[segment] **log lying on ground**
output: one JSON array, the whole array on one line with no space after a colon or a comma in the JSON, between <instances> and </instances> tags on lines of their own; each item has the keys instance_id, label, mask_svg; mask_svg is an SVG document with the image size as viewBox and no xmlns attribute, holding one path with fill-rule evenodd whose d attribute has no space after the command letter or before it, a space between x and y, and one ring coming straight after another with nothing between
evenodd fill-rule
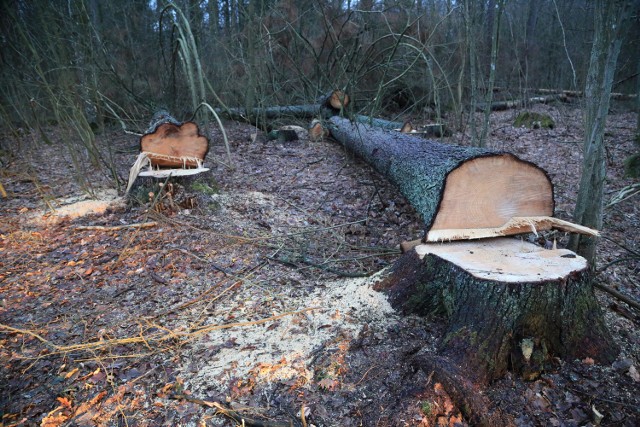
<instances>
[{"instance_id":1,"label":"log lying on ground","mask_svg":"<svg viewBox=\"0 0 640 427\"><path fill-rule=\"evenodd\" d=\"M585 260L568 250L548 250L511 238L489 238L557 228L594 235L594 230L552 218L554 205L552 184L543 170L508 153L443 144L350 122L334 116L330 121L332 136L367 161L396 185L425 221L424 244L410 245L378 288L388 294L392 306L407 313L446 315L449 330L440 344L439 354L454 362L472 381L481 383L500 378L509 367L528 379L536 378L553 357L590 357L597 361L611 362L618 352L608 335L589 281L589 270Z\"/></svg>"},{"instance_id":2,"label":"log lying on ground","mask_svg":"<svg viewBox=\"0 0 640 427\"><path fill-rule=\"evenodd\" d=\"M551 102L557 101L564 102L568 102L568 96L564 94L553 94L551 95L530 97L526 99L500 101L496 101L491 104L491 111L501 111L509 109L523 107L528 104L536 104L541 103L545 104ZM476 111L484 111L486 104L481 103L476 105Z\"/></svg>"},{"instance_id":3,"label":"log lying on ground","mask_svg":"<svg viewBox=\"0 0 640 427\"><path fill-rule=\"evenodd\" d=\"M542 169L511 154L472 147L465 147L435 142L394 132L387 132L362 124L353 124L344 118L334 117L330 119L332 136L348 148L363 158L398 187L425 222L425 241L438 241L471 238L467 236L456 237L456 230L482 229L501 228L514 217L547 217L552 215L554 207L553 188L550 179ZM522 233L507 228L502 231L504 235ZM547 229L551 223L540 225L538 230Z\"/></svg>"},{"instance_id":4,"label":"log lying on ground","mask_svg":"<svg viewBox=\"0 0 640 427\"><path fill-rule=\"evenodd\" d=\"M567 97L581 97L585 95L583 91L550 89L540 88L537 89L528 89L529 92L535 93L546 94L559 95L563 95ZM610 93L611 99L622 100L633 100L637 98L637 94ZM498 90L502 90L504 88L495 88Z\"/></svg>"},{"instance_id":5,"label":"log lying on ground","mask_svg":"<svg viewBox=\"0 0 640 427\"><path fill-rule=\"evenodd\" d=\"M287 118L309 119L318 118L326 119L337 114L349 105L350 99L348 95L339 90L334 90L323 96L314 104L309 104L285 106L260 107L249 109L242 108L216 109L216 112L233 120L243 121L254 124L272 120Z\"/></svg>"},{"instance_id":6,"label":"log lying on ground","mask_svg":"<svg viewBox=\"0 0 640 427\"><path fill-rule=\"evenodd\" d=\"M428 124L414 128L410 122L402 122L392 121L361 115L357 115L353 118L356 122L387 130L392 130L404 133L429 137L439 137L446 136L451 133L444 124Z\"/></svg>"}]
</instances>

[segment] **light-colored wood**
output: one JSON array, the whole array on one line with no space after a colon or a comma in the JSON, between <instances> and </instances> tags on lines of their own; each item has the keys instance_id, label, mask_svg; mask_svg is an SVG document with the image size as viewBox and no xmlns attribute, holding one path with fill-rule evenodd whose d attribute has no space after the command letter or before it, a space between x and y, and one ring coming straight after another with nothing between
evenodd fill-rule
<instances>
[{"instance_id":1,"label":"light-colored wood","mask_svg":"<svg viewBox=\"0 0 640 427\"><path fill-rule=\"evenodd\" d=\"M412 133L414 130L412 124L408 121L403 124L404 125L400 128L400 132L403 133Z\"/></svg>"},{"instance_id":2,"label":"light-colored wood","mask_svg":"<svg viewBox=\"0 0 640 427\"><path fill-rule=\"evenodd\" d=\"M551 217L543 216L537 217L514 217L509 219L506 223L499 227L487 228L449 229L430 230L427 234L425 241L430 242L438 242L460 240L470 240L506 236L525 233L536 233L540 231L555 229L580 234L592 236L598 236L599 232L593 229L566 221Z\"/></svg>"},{"instance_id":3,"label":"light-colored wood","mask_svg":"<svg viewBox=\"0 0 640 427\"><path fill-rule=\"evenodd\" d=\"M422 258L428 254L433 254L455 264L470 274L478 278L501 282L516 283L533 283L566 279L572 272L584 270L587 266L586 260L567 249L548 250L528 242L513 238L503 237L478 241L461 241L445 243L429 243L416 246L415 251Z\"/></svg>"},{"instance_id":4,"label":"light-colored wood","mask_svg":"<svg viewBox=\"0 0 640 427\"><path fill-rule=\"evenodd\" d=\"M329 97L328 101L331 107L336 110L339 110L349 105L350 99L349 95L340 90L334 90Z\"/></svg>"},{"instance_id":5,"label":"light-colored wood","mask_svg":"<svg viewBox=\"0 0 640 427\"><path fill-rule=\"evenodd\" d=\"M164 123L159 125L154 132L147 134L142 137L140 142L141 148L141 152L146 152L153 166L182 167L198 167L198 162L194 159L204 160L208 149L208 143L207 138L199 134L198 127L194 122L188 122L178 126L172 123Z\"/></svg>"},{"instance_id":6,"label":"light-colored wood","mask_svg":"<svg viewBox=\"0 0 640 427\"><path fill-rule=\"evenodd\" d=\"M479 157L464 163L447 175L443 195L437 215L429 231L430 233L437 230L451 230L501 227L513 217L532 217L541 216L548 217L553 214L553 190L549 180L542 170L531 164L520 161L509 155Z\"/></svg>"},{"instance_id":7,"label":"light-colored wood","mask_svg":"<svg viewBox=\"0 0 640 427\"><path fill-rule=\"evenodd\" d=\"M320 120L314 119L311 123L308 131L309 133L310 140L315 142L320 141L326 137L327 137L329 133L327 129L325 128Z\"/></svg>"}]
</instances>

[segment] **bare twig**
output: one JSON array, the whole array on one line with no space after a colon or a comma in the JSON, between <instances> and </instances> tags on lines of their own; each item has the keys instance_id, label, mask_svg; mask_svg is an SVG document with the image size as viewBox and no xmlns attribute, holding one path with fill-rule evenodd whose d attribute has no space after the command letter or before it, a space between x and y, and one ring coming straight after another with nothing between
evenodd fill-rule
<instances>
[{"instance_id":1,"label":"bare twig","mask_svg":"<svg viewBox=\"0 0 640 427\"><path fill-rule=\"evenodd\" d=\"M157 332L146 336L138 335L133 337L102 340L86 343L67 345L58 345L46 339L40 335L32 331L24 329L12 327L4 324L0 324L0 333L14 333L31 336L56 351L45 355L46 356L63 353L78 351L84 351L104 349L120 345L135 344L143 343L146 345L153 344L157 344L174 339L187 341L216 330L220 330L241 327L254 326L274 321L286 317L300 314L319 309L321 307L311 307L296 311L291 311L253 321L243 322L236 322L227 324L209 325L187 332L178 332L169 330L164 327L164 332ZM156 325L157 328L162 329L161 327Z\"/></svg>"},{"instance_id":2,"label":"bare twig","mask_svg":"<svg viewBox=\"0 0 640 427\"><path fill-rule=\"evenodd\" d=\"M198 399L182 393L176 393L169 396L170 399L183 400L203 406L216 409L216 414L221 414L232 420L238 425L254 427L293 427L300 424L293 420L285 421L275 421L257 420L240 415L238 412L230 408L225 405L215 401L207 401L202 399Z\"/></svg>"},{"instance_id":3,"label":"bare twig","mask_svg":"<svg viewBox=\"0 0 640 427\"><path fill-rule=\"evenodd\" d=\"M85 231L89 230L108 231L116 231L133 228L135 229L148 228L154 227L158 225L158 223L154 221L150 222L138 223L128 224L116 226L78 226L74 228L74 231Z\"/></svg>"},{"instance_id":4,"label":"bare twig","mask_svg":"<svg viewBox=\"0 0 640 427\"><path fill-rule=\"evenodd\" d=\"M595 282L594 287L606 292L629 305L630 306L640 311L640 303L609 287L603 284Z\"/></svg>"}]
</instances>

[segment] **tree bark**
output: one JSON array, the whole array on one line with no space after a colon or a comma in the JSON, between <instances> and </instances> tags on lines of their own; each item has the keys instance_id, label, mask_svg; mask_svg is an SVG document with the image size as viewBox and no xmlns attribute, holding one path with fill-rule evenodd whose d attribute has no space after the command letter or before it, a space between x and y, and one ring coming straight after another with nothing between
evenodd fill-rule
<instances>
[{"instance_id":1,"label":"tree bark","mask_svg":"<svg viewBox=\"0 0 640 427\"><path fill-rule=\"evenodd\" d=\"M364 159L396 185L421 216L425 224L425 240L430 241L453 238L449 230L499 228L515 217L551 216L554 208L552 184L543 170L510 154L473 147L466 147L440 143L396 132L389 132L363 124L354 124L344 118L334 117L329 120L331 136ZM468 238L468 234L460 238Z\"/></svg>"},{"instance_id":2,"label":"tree bark","mask_svg":"<svg viewBox=\"0 0 640 427\"><path fill-rule=\"evenodd\" d=\"M612 363L619 351L607 332L600 309L590 286L586 260L567 250L548 250L511 238L498 238L475 242L457 242L446 244L424 244L406 253L396 262L388 276L378 283L376 289L386 292L392 306L405 314L441 315L446 318L447 330L438 347L438 354L448 359L468 378L476 383L487 383L499 378L510 369L528 380L537 378L554 356L569 359L590 357L602 363Z\"/></svg>"},{"instance_id":3,"label":"tree bark","mask_svg":"<svg viewBox=\"0 0 640 427\"><path fill-rule=\"evenodd\" d=\"M325 119L337 114L349 105L350 99L348 95L339 90L334 90L321 97L316 104L309 104L285 106L261 107L249 109L242 108L216 109L217 113L225 116L233 120L243 121L255 124L277 119L281 119L289 117L303 119L314 119L318 118Z\"/></svg>"},{"instance_id":4,"label":"tree bark","mask_svg":"<svg viewBox=\"0 0 640 427\"><path fill-rule=\"evenodd\" d=\"M568 102L568 95L560 93L550 95L529 97L527 99L498 101L492 102L490 109L493 111L501 111L513 108L518 108L523 107L526 105L538 103L547 103L555 101ZM486 111L486 104L478 104L476 107L478 112Z\"/></svg>"},{"instance_id":5,"label":"tree bark","mask_svg":"<svg viewBox=\"0 0 640 427\"><path fill-rule=\"evenodd\" d=\"M609 108L611 90L618 56L622 41L622 27L630 11L630 2L626 0L618 0L612 1L600 0L596 3L595 24L595 31L585 92L585 133L583 167L574 216L574 222L590 227L601 229L603 221L603 205L604 183L606 176L606 165L604 139L605 126ZM569 247L589 260L592 267L595 267L596 238L574 235L570 238Z\"/></svg>"}]
</instances>

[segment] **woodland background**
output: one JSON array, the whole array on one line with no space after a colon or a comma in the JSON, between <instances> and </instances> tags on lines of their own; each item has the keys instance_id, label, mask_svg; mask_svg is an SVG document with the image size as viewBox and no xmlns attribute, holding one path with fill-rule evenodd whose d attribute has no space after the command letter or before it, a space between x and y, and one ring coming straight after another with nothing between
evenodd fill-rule
<instances>
[{"instance_id":1,"label":"woodland background","mask_svg":"<svg viewBox=\"0 0 640 427\"><path fill-rule=\"evenodd\" d=\"M307 407L315 425L429 425L460 422L459 413L424 373L416 373L407 360L419 347L436 344L442 332L436 321L412 317L399 318L381 309L385 297L373 292L357 304L349 299L368 287L334 280L343 271L370 274L392 263L399 255L397 243L421 236L420 220L400 194L372 170L331 141L285 143L268 140L261 132L279 124L309 124L286 116L278 124L255 115L252 125L224 122L225 136L214 117L228 109L316 103L320 96L339 88L352 97L348 113L423 124L441 121L453 131L445 143L482 145L514 153L547 169L555 185L556 216L605 230L607 239L599 239L596 280L638 301L638 179L625 175L624 159L638 158L640 43L638 0L559 0L275 1L5 0L0 3L0 187L0 233L0 425L175 425L176 421L222 425L201 403L175 398L186 390L203 399L251 406L260 417L297 420ZM622 349L619 360L607 367L590 360L562 361L536 382L523 382L510 375L483 391L491 400L490 412L503 413L519 425L638 425L638 313L608 294L597 293L614 340ZM158 109L167 109L179 120L195 119L212 139L207 161L214 178L199 187L195 209L152 198L79 219L47 223L60 201L82 200L106 189L123 194L140 135ZM491 112L492 102L524 99L523 109L549 114L557 121L555 129L527 129L514 125L515 110ZM203 331L233 322L266 322L277 310L293 320L205 335ZM525 101L533 95L575 91L569 102L532 106ZM292 361L279 346L311 339L301 357ZM265 339L274 345L269 363L250 356L262 350ZM296 367L292 380L274 381L268 375ZM210 367L224 353L237 357L218 370ZM155 228L136 230L117 227L152 220ZM305 313L317 303L328 306L307 318ZM579 177L593 154L593 173ZM194 333L184 325L207 323ZM582 210L595 217L574 215L583 200ZM294 330L297 339L281 339ZM609 90L618 94L610 105Z\"/></svg>"},{"instance_id":2,"label":"woodland background","mask_svg":"<svg viewBox=\"0 0 640 427\"><path fill-rule=\"evenodd\" d=\"M602 13L603 2L572 0L403 1L219 0L193 0L176 2L121 0L107 2L89 1L4 1L0 21L0 121L13 131L25 126L37 129L54 122L69 131L68 144L76 151L78 172L101 165L109 167L109 159L100 159L95 146L94 132L113 122L132 129L140 129L153 111L164 106L181 119L189 118L203 100L215 107L251 107L313 103L319 95L336 88L348 91L358 112L378 116L436 120L446 116L451 125L461 128L470 124L467 112L496 98L491 89L500 88L499 97L524 98L533 88L584 90L594 35L594 14ZM640 30L636 15L626 20L612 91L631 94L637 92Z\"/></svg>"}]
</instances>

